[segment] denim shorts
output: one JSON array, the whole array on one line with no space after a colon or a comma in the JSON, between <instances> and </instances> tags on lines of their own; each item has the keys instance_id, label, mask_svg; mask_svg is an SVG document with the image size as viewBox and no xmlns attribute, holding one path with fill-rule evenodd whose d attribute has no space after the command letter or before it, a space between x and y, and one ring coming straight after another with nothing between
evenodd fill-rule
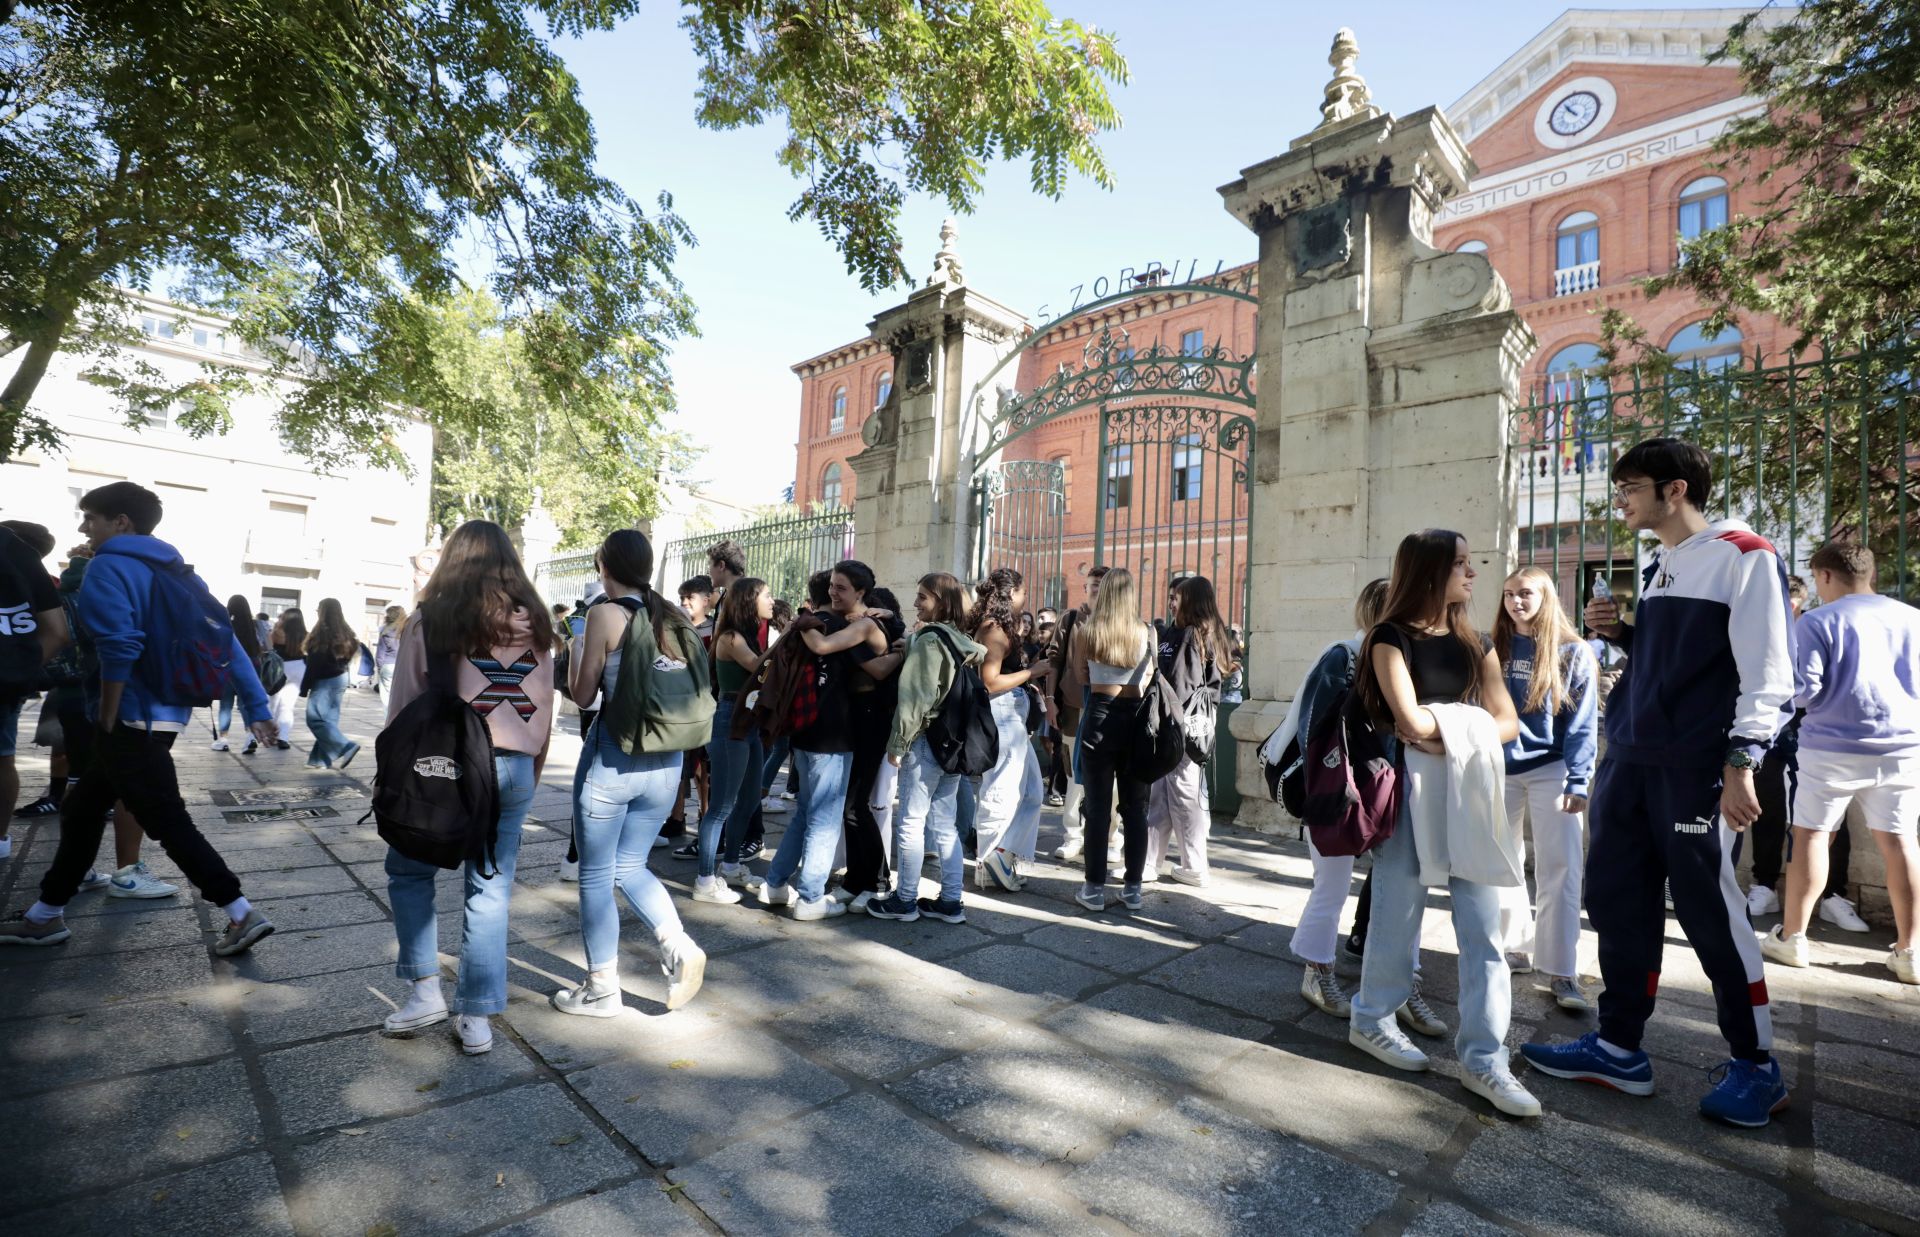
<instances>
[{"instance_id":1,"label":"denim shorts","mask_svg":"<svg viewBox=\"0 0 1920 1237\"><path fill-rule=\"evenodd\" d=\"M25 702L23 697L0 699L0 759L12 758L16 752L19 719Z\"/></svg>"}]
</instances>

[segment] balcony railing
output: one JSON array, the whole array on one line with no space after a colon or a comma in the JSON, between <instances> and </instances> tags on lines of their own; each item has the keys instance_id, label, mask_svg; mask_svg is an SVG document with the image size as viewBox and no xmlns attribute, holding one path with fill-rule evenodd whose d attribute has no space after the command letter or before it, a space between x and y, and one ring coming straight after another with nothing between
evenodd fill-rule
<instances>
[{"instance_id":1,"label":"balcony railing","mask_svg":"<svg viewBox=\"0 0 1920 1237\"><path fill-rule=\"evenodd\" d=\"M1600 261L1595 261L1559 269L1554 272L1554 293L1555 297L1580 294L1598 288L1600 281Z\"/></svg>"}]
</instances>

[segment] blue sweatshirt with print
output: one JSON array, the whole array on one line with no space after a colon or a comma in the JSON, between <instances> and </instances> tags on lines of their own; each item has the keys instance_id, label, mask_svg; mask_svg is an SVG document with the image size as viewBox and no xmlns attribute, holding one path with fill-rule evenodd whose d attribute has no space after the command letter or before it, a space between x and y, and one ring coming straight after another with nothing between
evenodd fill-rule
<instances>
[{"instance_id":1,"label":"blue sweatshirt with print","mask_svg":"<svg viewBox=\"0 0 1920 1237\"><path fill-rule=\"evenodd\" d=\"M80 619L94 643L101 681L124 683L118 719L143 727L156 723L185 725L192 709L155 702L134 670L146 645L147 613L152 594L154 565L168 566L183 561L175 547L153 536L125 534L108 539L94 556L74 601ZM236 636L231 647L232 681L247 722L271 720L271 708L251 660Z\"/></svg>"},{"instance_id":2,"label":"blue sweatshirt with print","mask_svg":"<svg viewBox=\"0 0 1920 1237\"><path fill-rule=\"evenodd\" d=\"M1504 672L1507 688L1519 713L1519 733L1505 748L1505 764L1508 774L1524 773L1558 761L1565 761L1567 772L1563 794L1587 796L1597 749L1597 714L1596 669L1594 658L1584 642L1571 640L1561 648L1564 688L1555 707L1555 694L1550 694L1539 709L1529 712L1524 709L1534 673L1535 642L1531 636L1514 634Z\"/></svg>"}]
</instances>

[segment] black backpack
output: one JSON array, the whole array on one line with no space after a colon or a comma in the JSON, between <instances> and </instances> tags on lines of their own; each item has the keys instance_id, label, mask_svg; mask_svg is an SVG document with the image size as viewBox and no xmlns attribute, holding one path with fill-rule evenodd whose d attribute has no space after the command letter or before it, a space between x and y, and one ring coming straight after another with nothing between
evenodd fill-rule
<instances>
[{"instance_id":1,"label":"black backpack","mask_svg":"<svg viewBox=\"0 0 1920 1237\"><path fill-rule=\"evenodd\" d=\"M937 625L930 628L946 647L955 662L955 679L937 714L929 722L924 736L942 771L972 776L987 773L997 764L999 756L999 736L986 689L977 668L967 663L948 634Z\"/></svg>"},{"instance_id":2,"label":"black backpack","mask_svg":"<svg viewBox=\"0 0 1920 1237\"><path fill-rule=\"evenodd\" d=\"M1141 704L1136 713L1131 751L1127 772L1135 780L1150 782L1159 780L1175 770L1186 753L1188 741L1184 712L1176 690L1167 675L1156 672L1145 690Z\"/></svg>"},{"instance_id":3,"label":"black backpack","mask_svg":"<svg viewBox=\"0 0 1920 1237\"><path fill-rule=\"evenodd\" d=\"M376 774L370 815L376 819L379 836L403 856L450 871L471 860L487 880L498 871L495 857L500 809L492 739L485 720L456 692L453 658L428 658L428 689L409 703L385 726L376 739Z\"/></svg>"}]
</instances>

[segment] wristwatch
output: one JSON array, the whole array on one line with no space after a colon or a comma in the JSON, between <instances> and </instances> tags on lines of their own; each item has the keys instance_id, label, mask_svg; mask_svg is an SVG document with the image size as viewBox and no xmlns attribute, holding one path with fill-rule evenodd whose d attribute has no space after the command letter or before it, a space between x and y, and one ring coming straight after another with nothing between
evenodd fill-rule
<instances>
[{"instance_id":1,"label":"wristwatch","mask_svg":"<svg viewBox=\"0 0 1920 1237\"><path fill-rule=\"evenodd\" d=\"M1728 752L1724 762L1727 767L1751 771L1757 769L1760 763L1746 749L1738 748Z\"/></svg>"}]
</instances>

